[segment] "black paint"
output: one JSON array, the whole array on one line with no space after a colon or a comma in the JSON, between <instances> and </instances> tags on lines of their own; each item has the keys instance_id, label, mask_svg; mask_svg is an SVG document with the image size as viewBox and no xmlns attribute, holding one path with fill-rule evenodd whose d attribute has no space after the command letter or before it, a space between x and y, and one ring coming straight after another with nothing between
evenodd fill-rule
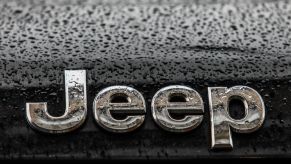
<instances>
[{"instance_id":1,"label":"black paint","mask_svg":"<svg viewBox=\"0 0 291 164\"><path fill-rule=\"evenodd\" d=\"M160 158L233 157L278 157L291 155L291 35L291 5L290 1L238 0L197 1L153 0L134 1L128 0L112 0L108 1L48 0L44 1L30 0L21 1L1 0L0 5L0 158L131 158ZM210 151L209 112L208 108L207 87L218 86L230 87L235 85L245 85L255 88L262 96L266 106L266 120L263 128L251 134L233 134L234 149L230 151ZM88 85L88 113L86 122L81 128L71 133L60 135L51 135L31 130L25 118L25 103L29 101L47 101L50 113L54 115L62 115L65 104L64 100L63 73L64 69L86 69ZM94 123L92 112L93 99L99 90L112 85L126 85L134 87L142 93L147 101L147 113L144 125L135 132L120 135L106 132ZM175 134L163 131L155 125L150 112L150 101L157 90L171 84L187 85L194 88L202 95L205 107L205 116L201 126L188 134Z\"/></svg>"}]
</instances>

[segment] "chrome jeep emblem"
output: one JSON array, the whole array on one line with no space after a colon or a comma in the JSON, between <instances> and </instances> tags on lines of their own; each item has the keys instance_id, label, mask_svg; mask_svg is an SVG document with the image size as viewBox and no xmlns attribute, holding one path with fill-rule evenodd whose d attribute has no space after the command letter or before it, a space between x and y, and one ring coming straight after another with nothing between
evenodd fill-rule
<instances>
[{"instance_id":1,"label":"chrome jeep emblem","mask_svg":"<svg viewBox=\"0 0 291 164\"><path fill-rule=\"evenodd\" d=\"M98 124L105 129L112 132L116 132L120 133L132 131L141 126L144 121L145 117L146 110L145 101L141 93L134 89L130 87L124 86L113 86L104 89L98 93L94 101L93 106L94 117ZM133 114L135 113L140 115L128 116L124 119L120 120L114 119L109 111L124 112L122 113ZM111 101L117 96L123 96L128 102L121 102L115 103Z\"/></svg>"},{"instance_id":2,"label":"chrome jeep emblem","mask_svg":"<svg viewBox=\"0 0 291 164\"><path fill-rule=\"evenodd\" d=\"M232 148L233 146L230 127L234 131L238 133L249 133L255 131L260 127L261 127L265 118L265 107L262 99L260 95L253 89L249 87L243 86L236 86L231 88L219 87L212 87L208 88L209 102L210 108L211 130L211 138L212 142L211 144L212 148L221 148L219 147L228 148ZM231 99L236 99L243 101L245 109L245 117L241 119L237 120L230 117L228 110L229 103Z\"/></svg>"},{"instance_id":3,"label":"chrome jeep emblem","mask_svg":"<svg viewBox=\"0 0 291 164\"><path fill-rule=\"evenodd\" d=\"M64 115L59 117L54 117L50 115L47 111L47 102L27 103L26 106L26 113L27 119L31 126L41 131L51 133L62 133L71 131L77 128L82 125L85 120L87 111L87 105L86 82L86 70L65 70L65 87L66 107Z\"/></svg>"},{"instance_id":4,"label":"chrome jeep emblem","mask_svg":"<svg viewBox=\"0 0 291 164\"><path fill-rule=\"evenodd\" d=\"M255 131L262 126L265 118L265 107L262 99L258 92L251 88L246 86L235 86L230 88L220 87L209 87L208 92L210 119L211 135L211 148L233 148L231 130L238 133L250 133ZM45 102L31 103L26 103L26 113L29 124L34 128L41 131L49 133L65 133L76 129L83 123L86 117L87 111L86 82L86 70L65 70L65 77L66 110L64 115L59 117L50 116L47 111L47 106ZM196 128L202 122L203 118L204 108L203 101L199 93L193 89L189 87L178 85L173 85L160 89L154 96L151 103L151 113L154 120L158 126L167 131L180 133L190 131ZM102 90L96 95L93 105L93 110L95 121L103 128L108 131L122 133L133 131L142 125L145 119L146 107L145 101L141 93L133 88L125 86L112 86ZM233 98L241 100L244 104L246 116L241 119L234 119L228 114L229 103ZM123 119L115 119L110 112L114 111L129 114ZM186 115L184 118L178 119L170 117L169 111L176 112L181 112ZM176 95L182 96L184 100L179 102L171 101L171 98ZM115 96L121 96L125 98L123 102L114 102Z\"/></svg>"},{"instance_id":5,"label":"chrome jeep emblem","mask_svg":"<svg viewBox=\"0 0 291 164\"><path fill-rule=\"evenodd\" d=\"M152 100L151 111L155 122L162 128L167 131L176 132L186 132L194 129L202 122L204 109L203 101L201 97L198 92L197 92L191 88L183 86L177 85L173 85L175 86L170 86L160 89L154 96ZM197 114L195 115L187 115L182 119L177 120L171 117L168 110L172 110L174 112L187 114L188 113ZM180 96L184 98L185 102L170 102L172 96Z\"/></svg>"}]
</instances>

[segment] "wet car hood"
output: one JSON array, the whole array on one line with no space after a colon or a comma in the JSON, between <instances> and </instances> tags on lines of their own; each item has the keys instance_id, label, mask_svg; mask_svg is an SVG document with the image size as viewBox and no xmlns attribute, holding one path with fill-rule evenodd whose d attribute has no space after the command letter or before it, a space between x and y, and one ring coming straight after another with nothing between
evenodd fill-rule
<instances>
[{"instance_id":1,"label":"wet car hood","mask_svg":"<svg viewBox=\"0 0 291 164\"><path fill-rule=\"evenodd\" d=\"M291 100L291 3L287 1L242 0L194 1L183 0L157 1L145 0L141 1L121 0L97 1L91 0L85 1L51 0L43 1L31 0L20 1L1 0L0 5L0 151L1 158L99 158L156 158L235 157L255 157L290 156L291 148L290 110ZM263 98L266 108L266 118L262 129L250 134L239 134L233 133L234 149L230 151L210 151L209 120L207 93L207 87L219 86L230 87L235 85L247 85L257 90ZM51 115L62 115L65 107L64 88L64 70L86 69L88 90L88 115L85 124L79 129L71 133L59 135L44 134L31 129L25 118L25 103L29 101L47 101ZM143 126L133 133L117 134L106 132L95 124L92 115L92 105L94 97L101 89L114 85L127 85L137 89L145 96L147 108L146 120ZM156 91L163 87L171 84L188 85L200 92L204 100L205 112L203 123L196 129L186 134L175 134L164 131L155 125L150 113L150 101Z\"/></svg>"}]
</instances>

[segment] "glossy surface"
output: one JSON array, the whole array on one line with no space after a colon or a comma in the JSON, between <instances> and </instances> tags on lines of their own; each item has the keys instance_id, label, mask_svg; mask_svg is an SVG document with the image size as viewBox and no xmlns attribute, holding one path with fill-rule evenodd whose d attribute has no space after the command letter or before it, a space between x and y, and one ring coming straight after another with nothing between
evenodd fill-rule
<instances>
[{"instance_id":1,"label":"glossy surface","mask_svg":"<svg viewBox=\"0 0 291 164\"><path fill-rule=\"evenodd\" d=\"M127 0L81 0L47 0L43 1L35 0L0 0L0 154L1 158L77 158L96 159L126 158L135 159L160 158L164 159L179 158L185 159L192 158L247 157L289 157L291 153L291 42L291 1L273 0L188 0L143 0L139 1ZM234 150L228 151L210 151L210 120L207 87L231 87L237 85L245 85L253 88L261 95L266 107L266 118L262 128L251 134L232 134ZM59 135L49 135L33 130L26 121L25 106L26 102L47 102L49 114L56 117L65 113L64 69L87 69L88 117L83 126L71 133ZM124 85L133 87L143 94L146 104L146 112L144 124L134 132L127 134L114 134L106 132L95 123L92 106L95 97L98 91L113 85ZM200 93L204 103L205 114L202 124L189 133L174 134L163 130L155 124L150 111L150 101L158 90L169 85L187 85Z\"/></svg>"},{"instance_id":2,"label":"glossy surface","mask_svg":"<svg viewBox=\"0 0 291 164\"><path fill-rule=\"evenodd\" d=\"M152 2L148 0L140 2L111 0L103 2L96 0L80 2L67 0L29 1L20 2L11 0L2 0L0 7L0 34L1 38L0 53L0 69L1 87L9 88L16 87L40 87L63 84L63 69L86 69L88 73L88 85L122 84L146 84L169 83L193 82L202 84L198 81L220 81L232 79L239 80L252 80L285 79L289 77L291 68L290 64L291 38L290 12L291 8L289 3L280 0L271 2L246 0L239 0L229 4L220 2L201 4L188 1Z\"/></svg>"}]
</instances>

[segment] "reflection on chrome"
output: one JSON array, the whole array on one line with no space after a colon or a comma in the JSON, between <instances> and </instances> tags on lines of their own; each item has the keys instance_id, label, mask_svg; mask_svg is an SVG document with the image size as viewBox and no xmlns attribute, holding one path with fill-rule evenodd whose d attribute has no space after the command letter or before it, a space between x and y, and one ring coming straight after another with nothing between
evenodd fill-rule
<instances>
[{"instance_id":1,"label":"reflection on chrome","mask_svg":"<svg viewBox=\"0 0 291 164\"><path fill-rule=\"evenodd\" d=\"M249 133L255 131L262 126L265 118L265 107L262 99L258 92L251 88L246 86L235 86L230 88L222 87L212 87L208 88L208 93L211 130L211 148L232 148L233 146L231 134L231 130L238 133ZM82 125L86 118L87 110L86 79L86 70L65 70L65 85L66 107L65 112L62 116L56 117L50 115L47 110L47 102L32 102L26 103L26 113L27 119L30 125L37 130L49 133L63 133L72 131ZM96 96L93 103L93 112L95 120L101 127L110 132L123 133L133 131L141 126L145 120L146 108L146 104L143 95L135 89L127 86L111 86L100 91ZM151 106L152 115L154 120L162 129L172 132L188 132L200 125L203 119L204 107L203 101L199 93L193 89L182 85L172 85L163 88L156 92L152 99ZM229 111L229 102L233 99L238 99L243 102L245 110L245 117L241 119L235 119L230 116ZM117 118L112 114L122 114L123 118ZM172 113L180 114L184 117L173 117Z\"/></svg>"},{"instance_id":2,"label":"reflection on chrome","mask_svg":"<svg viewBox=\"0 0 291 164\"><path fill-rule=\"evenodd\" d=\"M204 110L203 101L201 97L198 92L197 92L191 88L185 86L177 85L172 85L174 86L169 86L161 89L157 92L153 98L151 108L153 117L155 121L159 126L165 130L173 132L186 132L192 130L198 126L202 122L203 118L203 114ZM185 117L181 119L177 119L170 117L169 110L175 111L179 113L184 113ZM174 95L182 97L186 101L182 102L170 102L169 99ZM190 112L195 114L190 115Z\"/></svg>"},{"instance_id":3,"label":"reflection on chrome","mask_svg":"<svg viewBox=\"0 0 291 164\"><path fill-rule=\"evenodd\" d=\"M66 107L65 112L62 116L58 117L54 117L49 114L47 110L47 102L27 103L26 106L26 113L27 119L31 126L38 130L45 132L52 133L63 133L71 131L77 128L85 121L87 110L86 78L86 70L65 70L65 87Z\"/></svg>"},{"instance_id":4,"label":"reflection on chrome","mask_svg":"<svg viewBox=\"0 0 291 164\"><path fill-rule=\"evenodd\" d=\"M235 86L228 89L225 87L212 87L208 88L209 102L210 108L211 130L211 148L232 148L233 146L231 134L231 129L238 133L249 133L255 131L262 126L265 118L265 107L262 99L260 95L253 89L249 87L243 86ZM228 110L229 106L230 99L240 99L244 103L245 111L245 117L237 120L230 117Z\"/></svg>"},{"instance_id":5,"label":"reflection on chrome","mask_svg":"<svg viewBox=\"0 0 291 164\"><path fill-rule=\"evenodd\" d=\"M96 97L94 101L93 107L94 117L98 124L105 129L109 131L114 132L120 133L129 132L134 130L141 126L144 121L145 117L146 110L145 101L141 93L133 88L125 86L113 86L106 88L99 92ZM129 115L124 119L116 119L112 117L111 112L116 112L125 113ZM120 96L125 98L127 102L112 102L112 98L115 96ZM137 115L130 115L135 114Z\"/></svg>"}]
</instances>

